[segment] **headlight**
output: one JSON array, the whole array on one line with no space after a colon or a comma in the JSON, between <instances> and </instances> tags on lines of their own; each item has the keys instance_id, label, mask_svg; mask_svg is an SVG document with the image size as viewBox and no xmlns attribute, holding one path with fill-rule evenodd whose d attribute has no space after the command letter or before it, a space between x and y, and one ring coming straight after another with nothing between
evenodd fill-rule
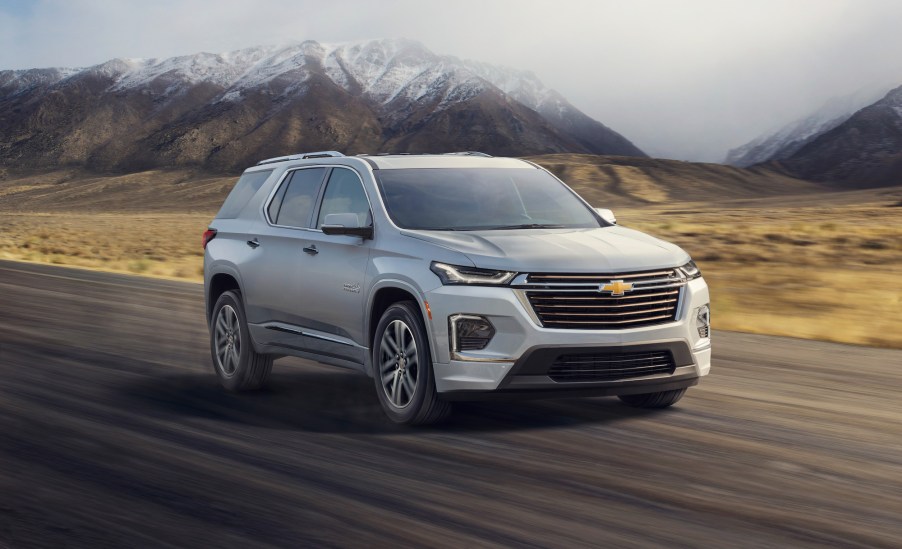
<instances>
[{"instance_id":1,"label":"headlight","mask_svg":"<svg viewBox=\"0 0 902 549\"><path fill-rule=\"evenodd\" d=\"M504 285L511 281L517 273L513 272L490 270L471 267L458 266L437 262L432 262L430 268L440 279L443 285Z\"/></svg>"},{"instance_id":2,"label":"headlight","mask_svg":"<svg viewBox=\"0 0 902 549\"><path fill-rule=\"evenodd\" d=\"M690 261L677 269L689 280L691 280L702 277L700 270L694 261Z\"/></svg>"}]
</instances>

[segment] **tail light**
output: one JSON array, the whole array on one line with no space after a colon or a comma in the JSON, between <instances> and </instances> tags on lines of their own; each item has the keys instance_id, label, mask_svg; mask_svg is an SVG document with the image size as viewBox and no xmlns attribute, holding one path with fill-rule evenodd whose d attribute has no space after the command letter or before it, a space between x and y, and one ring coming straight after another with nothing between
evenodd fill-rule
<instances>
[{"instance_id":1,"label":"tail light","mask_svg":"<svg viewBox=\"0 0 902 549\"><path fill-rule=\"evenodd\" d=\"M206 249L207 245L217 234L217 230L212 228L208 228L208 229L204 231L202 239L203 248Z\"/></svg>"}]
</instances>

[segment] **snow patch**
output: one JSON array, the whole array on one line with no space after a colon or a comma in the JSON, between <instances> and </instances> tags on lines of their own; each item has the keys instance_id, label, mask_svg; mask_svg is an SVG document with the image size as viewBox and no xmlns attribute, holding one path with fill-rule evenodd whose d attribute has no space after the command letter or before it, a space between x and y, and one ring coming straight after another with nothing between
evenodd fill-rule
<instances>
[{"instance_id":1,"label":"snow patch","mask_svg":"<svg viewBox=\"0 0 902 549\"><path fill-rule=\"evenodd\" d=\"M492 86L532 109L565 115L573 108L556 92L548 88L532 73L434 54L419 43L401 39L387 39L353 43L323 44L312 41L249 48L216 54L205 53L161 59L118 58L99 65L82 69L44 69L40 75L32 71L18 71L32 75L0 73L0 83L5 87L16 85L24 87L53 82L87 73L113 78L112 91L151 89L164 96L176 94L200 83L212 84L224 89L216 101L239 101L249 90L258 89L287 95L303 92L305 83L315 74L323 74L337 86L350 93L360 93L383 105L394 104L400 100L419 102L432 101L440 108L471 98Z\"/></svg>"},{"instance_id":2,"label":"snow patch","mask_svg":"<svg viewBox=\"0 0 902 549\"><path fill-rule=\"evenodd\" d=\"M861 108L873 103L883 95L871 90L829 100L819 109L806 117L796 120L774 132L763 135L739 147L730 150L724 161L728 164L744 167L767 161L783 159L789 157L810 141L842 124Z\"/></svg>"}]
</instances>

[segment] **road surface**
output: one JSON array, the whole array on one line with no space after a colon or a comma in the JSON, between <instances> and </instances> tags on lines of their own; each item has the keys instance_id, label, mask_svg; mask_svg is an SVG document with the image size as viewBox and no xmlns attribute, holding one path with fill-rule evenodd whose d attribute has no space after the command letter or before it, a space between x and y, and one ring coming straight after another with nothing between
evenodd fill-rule
<instances>
[{"instance_id":1,"label":"road surface","mask_svg":"<svg viewBox=\"0 0 902 549\"><path fill-rule=\"evenodd\" d=\"M448 425L426 429L398 428L383 418L370 380L357 374L293 359L276 361L269 389L253 394L231 395L220 389L210 366L200 285L0 261L0 547L129 546L241 547L330 546L762 546L900 546L902 529L902 352L715 331L714 372L672 409L656 413L626 408L613 398L460 405Z\"/></svg>"}]
</instances>

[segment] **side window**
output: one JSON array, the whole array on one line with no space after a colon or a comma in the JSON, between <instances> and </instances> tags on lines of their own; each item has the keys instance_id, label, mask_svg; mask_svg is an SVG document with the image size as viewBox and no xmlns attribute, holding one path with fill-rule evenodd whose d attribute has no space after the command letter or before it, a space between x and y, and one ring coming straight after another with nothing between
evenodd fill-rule
<instances>
[{"instance_id":1,"label":"side window","mask_svg":"<svg viewBox=\"0 0 902 549\"><path fill-rule=\"evenodd\" d=\"M243 174L239 179L225 201L216 217L219 218L235 218L260 188L272 172L272 170L258 171Z\"/></svg>"},{"instance_id":2,"label":"side window","mask_svg":"<svg viewBox=\"0 0 902 549\"><path fill-rule=\"evenodd\" d=\"M288 185L293 174L290 174L282 184L281 184L268 207L268 212L269 218L274 224L278 218L279 213Z\"/></svg>"},{"instance_id":3,"label":"side window","mask_svg":"<svg viewBox=\"0 0 902 549\"><path fill-rule=\"evenodd\" d=\"M320 184L324 176L325 168L309 168L294 171L288 179L281 185L285 188L284 193L281 188L270 206L270 218L275 224L280 225L305 228L309 226L310 219L318 193ZM280 197L281 198L274 212L273 206Z\"/></svg>"},{"instance_id":4,"label":"side window","mask_svg":"<svg viewBox=\"0 0 902 549\"><path fill-rule=\"evenodd\" d=\"M370 207L360 179L355 172L349 169L335 168L332 172L322 199L322 203L316 225L317 229L322 226L327 215L337 213L352 213L357 215L360 226L369 226L371 222Z\"/></svg>"}]
</instances>

